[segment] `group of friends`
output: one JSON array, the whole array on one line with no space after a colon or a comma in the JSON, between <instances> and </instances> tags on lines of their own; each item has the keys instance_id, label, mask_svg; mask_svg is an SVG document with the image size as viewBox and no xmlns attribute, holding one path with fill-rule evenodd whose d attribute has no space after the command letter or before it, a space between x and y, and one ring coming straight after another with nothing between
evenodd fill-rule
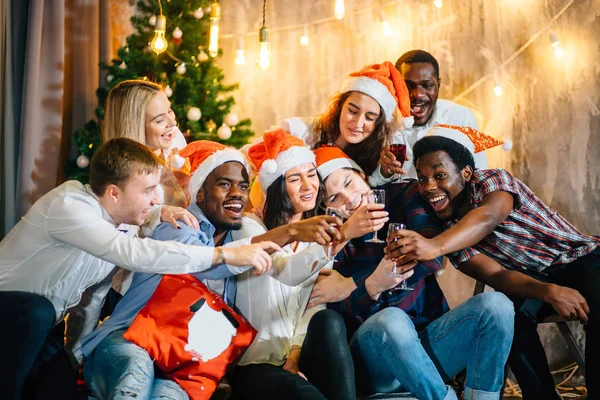
<instances>
[{"instance_id":1,"label":"group of friends","mask_svg":"<svg viewBox=\"0 0 600 400\"><path fill-rule=\"evenodd\" d=\"M448 381L465 369L464 399L500 399L507 362L516 377L525 399L559 399L536 327L551 312L586 325L586 381L589 399L600 398L600 387L594 376L600 369L600 349L597 341L600 305L600 237L583 234L543 202L522 182L503 169L489 169L482 146L499 143L478 131L474 116L467 108L437 97L441 82L438 61L428 52L416 49L401 56L396 63L372 64L348 76L325 114L316 118L289 118L263 134L259 140L239 150L211 141L184 142L166 95L160 86L146 80L122 81L109 94L103 126L104 143L91 160L89 185L69 180L42 197L0 243L0 344L0 389L3 398L77 398L76 371L81 370L90 392L97 399L195 399L203 388L190 373L188 382L158 367L155 354L130 340L132 326L151 301L167 310L177 304L177 297L159 297L165 276L192 275L254 328L256 337L226 371L235 399L356 399L357 391L364 394L406 392L418 399L458 399ZM496 290L476 295L450 310L436 278L446 256L457 269ZM406 158L398 159L388 145L395 143L406 145ZM385 191L385 203L372 201L374 188ZM199 330L218 331L218 323L201 323ZM221 344L209 342L205 346L219 357ZM404 223L406 228L387 232L389 223ZM157 352L174 351L159 345ZM397 287L405 280L409 289Z\"/></svg>"}]
</instances>

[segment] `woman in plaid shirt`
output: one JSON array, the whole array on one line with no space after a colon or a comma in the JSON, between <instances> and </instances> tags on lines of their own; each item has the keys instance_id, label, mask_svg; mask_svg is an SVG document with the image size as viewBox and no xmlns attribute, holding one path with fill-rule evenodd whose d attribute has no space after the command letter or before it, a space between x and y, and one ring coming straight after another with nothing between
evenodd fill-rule
<instances>
[{"instance_id":1,"label":"woman in plaid shirt","mask_svg":"<svg viewBox=\"0 0 600 400\"><path fill-rule=\"evenodd\" d=\"M600 237L582 234L560 215L542 202L527 186L506 171L499 169L482 170L474 169L472 154L458 142L442 137L432 136L421 139L414 147L414 158L419 180L419 191L438 217L444 222L445 232L430 240L413 231L399 231L398 235L404 237L388 247L391 257L406 256L407 260L428 259L447 254L455 266L465 273L514 298L517 312L515 323L515 338L509 362L526 399L561 399L556 393L543 348L536 330L536 325L554 310L562 316L586 324L586 380L589 398L600 398L600 383L592 378L592 371L600 371L600 344L597 339L600 307L600 278Z\"/></svg>"}]
</instances>

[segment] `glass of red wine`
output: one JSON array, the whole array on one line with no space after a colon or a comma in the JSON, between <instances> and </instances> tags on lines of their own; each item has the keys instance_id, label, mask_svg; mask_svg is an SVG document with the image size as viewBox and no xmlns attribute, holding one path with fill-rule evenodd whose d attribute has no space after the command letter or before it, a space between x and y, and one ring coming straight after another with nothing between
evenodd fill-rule
<instances>
[{"instance_id":1,"label":"glass of red wine","mask_svg":"<svg viewBox=\"0 0 600 400\"><path fill-rule=\"evenodd\" d=\"M396 160L400 162L403 166L406 156L406 144L402 143L393 143L389 145L390 152L395 156ZM399 183L403 182L402 178L400 174L394 173L394 179L392 183Z\"/></svg>"}]
</instances>

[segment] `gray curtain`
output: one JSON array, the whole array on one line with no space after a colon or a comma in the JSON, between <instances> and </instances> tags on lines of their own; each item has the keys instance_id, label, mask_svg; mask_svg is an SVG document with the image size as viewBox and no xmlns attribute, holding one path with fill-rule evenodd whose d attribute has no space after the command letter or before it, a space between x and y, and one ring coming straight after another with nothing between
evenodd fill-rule
<instances>
[{"instance_id":1,"label":"gray curtain","mask_svg":"<svg viewBox=\"0 0 600 400\"><path fill-rule=\"evenodd\" d=\"M0 158L1 169L0 192L0 237L4 236L35 201L62 181L64 164L68 158L72 156L71 133L94 115L97 104L95 92L101 81L98 62L111 59L110 28L110 0L8 0L0 5Z\"/></svg>"},{"instance_id":2,"label":"gray curtain","mask_svg":"<svg viewBox=\"0 0 600 400\"><path fill-rule=\"evenodd\" d=\"M29 0L12 0L3 2L0 8L0 57L0 238L4 236L18 220L17 205L20 201L17 188L18 164L20 144L19 134L21 115L21 108L23 81L23 71L25 55L25 44L27 28L27 20L29 4Z\"/></svg>"}]
</instances>

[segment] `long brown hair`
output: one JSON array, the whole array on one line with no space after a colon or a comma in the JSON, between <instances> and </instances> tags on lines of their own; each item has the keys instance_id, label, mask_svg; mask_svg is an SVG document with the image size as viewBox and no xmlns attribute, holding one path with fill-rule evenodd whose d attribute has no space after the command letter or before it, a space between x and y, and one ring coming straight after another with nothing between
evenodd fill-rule
<instances>
[{"instance_id":1,"label":"long brown hair","mask_svg":"<svg viewBox=\"0 0 600 400\"><path fill-rule=\"evenodd\" d=\"M385 111L380 107L380 112L371 135L361 142L356 144L350 144L342 150L359 165L367 175L371 175L378 165L380 153L391 137L391 130L390 126L386 121ZM329 109L327 113L320 116L313 126L313 142L309 144L315 149L323 145L334 144L341 134L339 125L342 108L352 91L344 93L338 93L331 99Z\"/></svg>"}]
</instances>

